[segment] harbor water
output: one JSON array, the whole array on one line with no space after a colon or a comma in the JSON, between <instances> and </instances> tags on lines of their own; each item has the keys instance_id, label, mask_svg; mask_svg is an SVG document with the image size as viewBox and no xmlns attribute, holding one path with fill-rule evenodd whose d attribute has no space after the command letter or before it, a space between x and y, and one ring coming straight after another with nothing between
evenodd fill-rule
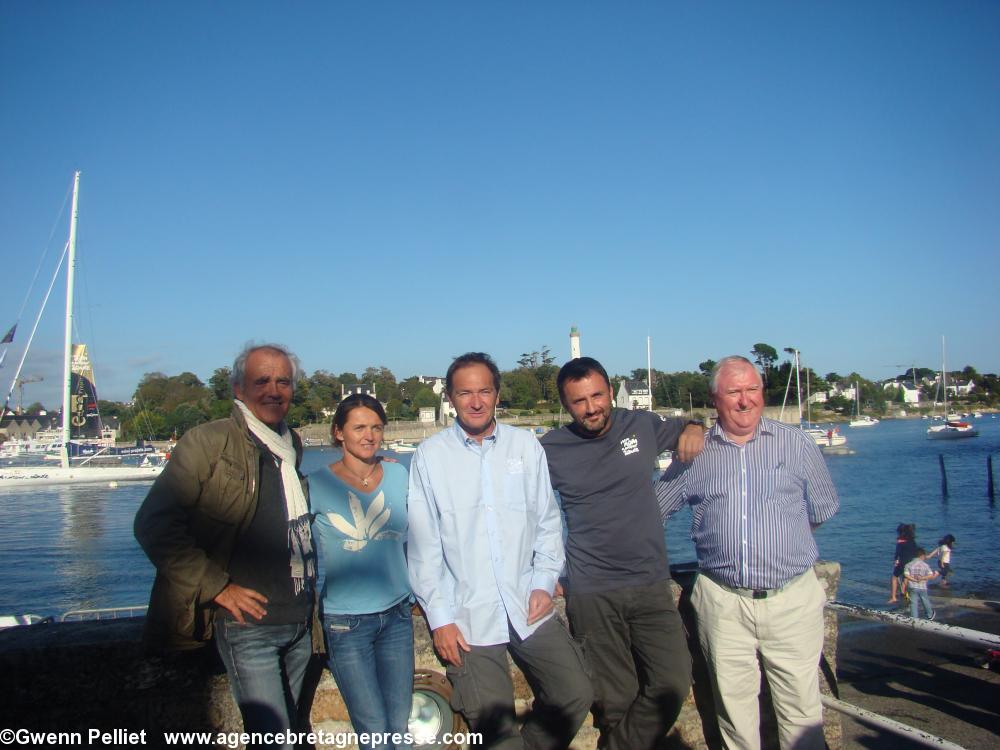
<instances>
[{"instance_id":1,"label":"harbor water","mask_svg":"<svg viewBox=\"0 0 1000 750\"><path fill-rule=\"evenodd\" d=\"M897 524L916 523L918 543L930 550L943 535L951 532L957 539L953 557L953 596L997 596L1000 573L996 568L998 527L996 508L987 497L987 457L1000 451L1000 419L987 415L975 421L980 437L954 441L927 441L928 420L885 421L872 427L842 429L855 453L825 458L841 498L841 512L816 532L821 557L842 563L841 600L868 606L885 605ZM74 609L145 605L154 571L132 536L132 519L150 485L126 483L116 488L97 486L57 487L29 491L0 490L0 614L56 615ZM689 537L690 513L686 509L671 519L666 532L672 564L695 560ZM308 472L334 460L338 453L328 448L307 449L303 469ZM948 498L942 496L939 455L943 456L948 478ZM399 460L408 465L411 455L400 455Z\"/></svg>"}]
</instances>

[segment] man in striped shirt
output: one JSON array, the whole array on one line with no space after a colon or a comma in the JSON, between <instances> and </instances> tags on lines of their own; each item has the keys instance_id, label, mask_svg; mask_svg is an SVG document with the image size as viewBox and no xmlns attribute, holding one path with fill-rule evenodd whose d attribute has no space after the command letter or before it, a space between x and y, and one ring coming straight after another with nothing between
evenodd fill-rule
<instances>
[{"instance_id":1,"label":"man in striped shirt","mask_svg":"<svg viewBox=\"0 0 1000 750\"><path fill-rule=\"evenodd\" d=\"M824 592L811 568L819 554L811 531L835 514L840 502L818 446L798 428L762 417L764 396L760 374L747 358L732 355L721 360L712 371L710 387L718 414L718 423L707 433L704 451L691 463L674 462L657 484L656 492L664 520L687 502L693 510L692 532L700 570L691 599L697 618L700 642L710 669L723 745L728 748L758 748L760 744L758 700L760 681L758 655L766 673L778 722L781 748L824 748L817 666L824 638L823 620Z\"/></svg>"}]
</instances>

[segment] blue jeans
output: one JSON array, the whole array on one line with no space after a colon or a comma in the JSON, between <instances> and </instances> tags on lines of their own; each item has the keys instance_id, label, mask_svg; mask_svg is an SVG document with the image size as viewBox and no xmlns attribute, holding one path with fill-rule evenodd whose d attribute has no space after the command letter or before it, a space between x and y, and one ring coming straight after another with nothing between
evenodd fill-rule
<instances>
[{"instance_id":1,"label":"blue jeans","mask_svg":"<svg viewBox=\"0 0 1000 750\"><path fill-rule=\"evenodd\" d=\"M228 672L231 690L241 712L245 732L282 733L298 731L297 712L304 677L312 652L309 623L282 625L241 624L221 617L216 620L215 637L218 650ZM275 743L269 746L291 748L292 745Z\"/></svg>"},{"instance_id":2,"label":"blue jeans","mask_svg":"<svg viewBox=\"0 0 1000 750\"><path fill-rule=\"evenodd\" d=\"M910 597L911 617L915 619L919 617L920 607L922 605L928 618L933 615L934 611L930 601L927 589L916 589L911 585L909 589Z\"/></svg>"},{"instance_id":3,"label":"blue jeans","mask_svg":"<svg viewBox=\"0 0 1000 750\"><path fill-rule=\"evenodd\" d=\"M412 701L414 660L411 604L404 601L383 612L357 615L324 615L323 620L330 668L348 710L354 730L358 733L406 733ZM376 747L402 750L410 745L386 743L358 745L366 750Z\"/></svg>"}]
</instances>

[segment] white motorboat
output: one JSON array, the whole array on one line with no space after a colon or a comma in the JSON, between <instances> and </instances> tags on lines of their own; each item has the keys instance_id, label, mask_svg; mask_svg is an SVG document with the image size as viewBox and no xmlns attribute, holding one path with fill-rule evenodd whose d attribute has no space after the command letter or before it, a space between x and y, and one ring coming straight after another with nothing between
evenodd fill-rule
<instances>
[{"instance_id":1,"label":"white motorboat","mask_svg":"<svg viewBox=\"0 0 1000 750\"><path fill-rule=\"evenodd\" d=\"M394 441L386 445L386 449L393 452L403 454L414 453L417 449L415 444L401 441Z\"/></svg>"},{"instance_id":2,"label":"white motorboat","mask_svg":"<svg viewBox=\"0 0 1000 750\"><path fill-rule=\"evenodd\" d=\"M847 439L844 435L840 433L839 428L831 428L827 429L817 428L805 428L804 431L807 434L822 448L838 447L847 444Z\"/></svg>"}]
</instances>

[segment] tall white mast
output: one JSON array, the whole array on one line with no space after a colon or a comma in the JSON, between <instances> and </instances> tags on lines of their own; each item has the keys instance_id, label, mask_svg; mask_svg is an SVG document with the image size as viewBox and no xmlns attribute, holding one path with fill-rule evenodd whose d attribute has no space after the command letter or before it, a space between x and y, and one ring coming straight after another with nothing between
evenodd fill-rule
<instances>
[{"instance_id":1,"label":"tall white mast","mask_svg":"<svg viewBox=\"0 0 1000 750\"><path fill-rule=\"evenodd\" d=\"M949 412L947 386L946 361L946 350L945 337L942 333L942 386L944 397L944 417L947 422Z\"/></svg>"},{"instance_id":2,"label":"tall white mast","mask_svg":"<svg viewBox=\"0 0 1000 750\"><path fill-rule=\"evenodd\" d=\"M78 199L80 172L76 171L74 175L74 181L68 247L64 353L64 377L62 423L62 434L63 444L61 456L61 463L64 468L69 468L69 452L71 417L71 383L72 361L72 320L76 241L78 209Z\"/></svg>"},{"instance_id":3,"label":"tall white mast","mask_svg":"<svg viewBox=\"0 0 1000 750\"><path fill-rule=\"evenodd\" d=\"M653 411L653 395L651 383L652 382L651 375L651 337L647 335L647 385L649 396L650 411Z\"/></svg>"},{"instance_id":4,"label":"tall white mast","mask_svg":"<svg viewBox=\"0 0 1000 750\"><path fill-rule=\"evenodd\" d=\"M800 382L800 357L799 350L795 349L794 355L795 359L795 370L798 404L798 419L800 425L802 421L801 385Z\"/></svg>"}]
</instances>

